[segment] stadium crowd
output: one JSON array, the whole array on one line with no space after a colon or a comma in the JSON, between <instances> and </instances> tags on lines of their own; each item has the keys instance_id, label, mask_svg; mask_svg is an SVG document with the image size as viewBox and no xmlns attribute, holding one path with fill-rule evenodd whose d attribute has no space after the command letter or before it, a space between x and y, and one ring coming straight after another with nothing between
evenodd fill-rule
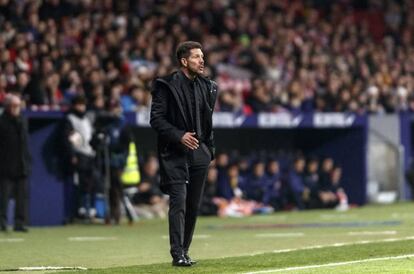
<instances>
[{"instance_id":1,"label":"stadium crowd","mask_svg":"<svg viewBox=\"0 0 414 274\"><path fill-rule=\"evenodd\" d=\"M102 168L99 158L99 144L88 149L84 159L74 150L78 137L72 134L77 121L84 119L86 110L96 115L108 113L119 117L121 111L148 111L151 103L151 82L154 77L165 75L177 68L172 55L178 43L187 40L201 41L206 63L206 74L220 85L216 111L245 113L316 111L329 112L390 113L400 111L414 111L414 18L409 16L414 10L414 2L409 0L341 0L337 1L321 0L245 0L241 1L231 0L194 1L188 0L18 0L0 0L0 106L8 94L14 94L22 99L22 108L37 111L57 110L75 114L67 123L66 139L69 153L68 164L81 175L78 179L83 186L77 215L93 216L93 199L102 186L93 185L100 180L99 175L84 173L81 169L89 170L94 165ZM201 213L206 215L239 216L290 208L347 208L347 197L341 186L341 170L329 157L321 159L299 155L292 156L236 157L221 152L210 168ZM166 197L158 190L157 159L151 156L140 164L142 177L136 191L128 194L135 213L142 217L164 217L167 209ZM116 159L128 156L130 140L120 146L111 143L111 183L111 208L120 208L124 193L119 185L119 178L125 163ZM121 123L109 130L109 135L121 130ZM120 212L112 210L114 222L119 222ZM94 123L86 134L99 131ZM87 104L79 110L73 109L76 104Z\"/></svg>"},{"instance_id":2,"label":"stadium crowd","mask_svg":"<svg viewBox=\"0 0 414 274\"><path fill-rule=\"evenodd\" d=\"M155 75L164 75L175 68L171 54L178 43L185 40L196 40L203 44L208 74L219 83L220 91L217 110L249 113L256 112L301 111L348 111L360 113L378 113L414 110L414 70L413 39L414 19L408 15L414 10L414 3L409 0L355 0L330 1L318 0L296 1L280 0L246 1L216 0L209 1L89 0L23 0L19 1L1 0L0 8L0 102L7 93L16 93L24 99L27 108L34 110L66 110L73 96L83 94L88 98L88 108L99 109L111 106L111 102L120 101L125 111L148 110L151 101L150 84Z\"/></svg>"}]
</instances>

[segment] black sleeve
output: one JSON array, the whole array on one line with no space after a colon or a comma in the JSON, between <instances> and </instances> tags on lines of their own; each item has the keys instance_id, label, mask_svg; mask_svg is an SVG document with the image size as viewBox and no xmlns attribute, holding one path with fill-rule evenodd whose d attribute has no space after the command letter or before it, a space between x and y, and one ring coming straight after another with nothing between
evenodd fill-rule
<instances>
[{"instance_id":1,"label":"black sleeve","mask_svg":"<svg viewBox=\"0 0 414 274\"><path fill-rule=\"evenodd\" d=\"M72 144L69 139L70 135L72 134L74 129L71 123L67 117L66 117L61 126L61 134L63 149L65 156L69 159L73 158L75 155L75 151Z\"/></svg>"},{"instance_id":2,"label":"black sleeve","mask_svg":"<svg viewBox=\"0 0 414 274\"><path fill-rule=\"evenodd\" d=\"M167 118L168 114L168 109L170 98L170 93L165 85L154 80L152 95L152 101L150 117L150 124L153 129L164 139L174 143L180 143L182 137L185 133L185 130L180 130L169 122Z\"/></svg>"},{"instance_id":3,"label":"black sleeve","mask_svg":"<svg viewBox=\"0 0 414 274\"><path fill-rule=\"evenodd\" d=\"M24 144L23 144L25 148L24 151L24 156L29 165L29 170L32 161L32 157L29 150L29 145L28 143L29 139L28 122L26 118L23 118L22 123L22 130L24 137Z\"/></svg>"},{"instance_id":4,"label":"black sleeve","mask_svg":"<svg viewBox=\"0 0 414 274\"><path fill-rule=\"evenodd\" d=\"M209 99L208 101L211 112L211 115L213 115L214 110L218 91L217 84L213 81L210 80L210 84L211 84L209 92ZM214 131L212 125L211 126L211 131L209 136L206 141L206 144L211 154L211 159L212 161L215 157L215 146Z\"/></svg>"},{"instance_id":5,"label":"black sleeve","mask_svg":"<svg viewBox=\"0 0 414 274\"><path fill-rule=\"evenodd\" d=\"M2 152L6 150L6 146L5 142L6 138L5 137L7 133L7 132L4 125L3 120L3 118L1 114L0 117L0 153L4 154ZM2 164L5 160L4 157L3 157L1 158L0 159L0 169Z\"/></svg>"}]
</instances>

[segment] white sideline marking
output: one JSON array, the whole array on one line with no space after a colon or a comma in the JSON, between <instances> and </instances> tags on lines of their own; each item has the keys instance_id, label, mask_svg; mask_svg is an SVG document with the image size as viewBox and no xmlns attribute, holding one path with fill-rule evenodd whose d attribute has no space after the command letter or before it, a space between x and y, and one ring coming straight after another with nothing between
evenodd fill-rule
<instances>
[{"instance_id":1,"label":"white sideline marking","mask_svg":"<svg viewBox=\"0 0 414 274\"><path fill-rule=\"evenodd\" d=\"M71 241L106 241L117 240L117 237L68 237L68 240Z\"/></svg>"},{"instance_id":2,"label":"white sideline marking","mask_svg":"<svg viewBox=\"0 0 414 274\"><path fill-rule=\"evenodd\" d=\"M340 214L322 214L321 213L320 218L325 220L340 219L346 219L355 218L358 216L355 214L342 214L338 213Z\"/></svg>"},{"instance_id":3,"label":"white sideline marking","mask_svg":"<svg viewBox=\"0 0 414 274\"><path fill-rule=\"evenodd\" d=\"M304 233L300 232L296 233L267 233L255 234L255 237L267 238L268 237L301 237L305 235Z\"/></svg>"},{"instance_id":4,"label":"white sideline marking","mask_svg":"<svg viewBox=\"0 0 414 274\"><path fill-rule=\"evenodd\" d=\"M266 270L253 272L248 272L245 274L251 274L272 273L300 270L319 268L327 267L331 267L347 265L361 263L377 261L392 260L396 260L409 258L414 257L414 254L408 254L406 255L394 256L365 259L360 260L348 261L341 262L331 263L316 265L312 265L302 266L283 268Z\"/></svg>"},{"instance_id":5,"label":"white sideline marking","mask_svg":"<svg viewBox=\"0 0 414 274\"><path fill-rule=\"evenodd\" d=\"M8 239L0 239L0 242L13 243L18 242L22 242L25 240L21 238L10 238Z\"/></svg>"},{"instance_id":6,"label":"white sideline marking","mask_svg":"<svg viewBox=\"0 0 414 274\"><path fill-rule=\"evenodd\" d=\"M87 270L87 268L78 266L76 267L71 267L53 266L41 266L37 267L20 267L19 266L18 271L34 271L51 270Z\"/></svg>"},{"instance_id":7,"label":"white sideline marking","mask_svg":"<svg viewBox=\"0 0 414 274\"><path fill-rule=\"evenodd\" d=\"M196 239L206 239L211 237L211 235L201 234L199 235L194 235L193 238ZM162 235L162 237L161 235L162 239L169 239L169 236L167 235Z\"/></svg>"},{"instance_id":8,"label":"white sideline marking","mask_svg":"<svg viewBox=\"0 0 414 274\"><path fill-rule=\"evenodd\" d=\"M206 235L200 234L202 235L194 235L193 238L200 239L204 239L209 238L212 236L210 235Z\"/></svg>"},{"instance_id":9,"label":"white sideline marking","mask_svg":"<svg viewBox=\"0 0 414 274\"><path fill-rule=\"evenodd\" d=\"M395 213L397 212L391 214L392 219L393 218L411 218L411 220L414 216L414 213Z\"/></svg>"},{"instance_id":10,"label":"white sideline marking","mask_svg":"<svg viewBox=\"0 0 414 274\"><path fill-rule=\"evenodd\" d=\"M341 243L337 243L325 245L317 245L299 248L288 249L274 250L273 249L272 253L282 253L295 251L306 250L317 249L329 247L335 247L353 245L364 244L377 243L388 242L392 242L406 240L414 240L414 236L410 236L408 237L396 238L380 239L382 240L361 241L349 242ZM263 252L259 254L263 254L267 252Z\"/></svg>"},{"instance_id":11,"label":"white sideline marking","mask_svg":"<svg viewBox=\"0 0 414 274\"><path fill-rule=\"evenodd\" d=\"M355 236L365 235L363 236L371 235L394 235L398 233L395 231L355 231L353 232L348 232L348 235Z\"/></svg>"}]
</instances>

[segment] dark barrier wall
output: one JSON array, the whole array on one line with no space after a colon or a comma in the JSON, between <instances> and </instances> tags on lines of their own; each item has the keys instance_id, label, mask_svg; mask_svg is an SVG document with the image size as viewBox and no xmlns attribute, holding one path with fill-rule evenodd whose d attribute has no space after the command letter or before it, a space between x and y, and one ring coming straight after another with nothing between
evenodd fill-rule
<instances>
[{"instance_id":1,"label":"dark barrier wall","mask_svg":"<svg viewBox=\"0 0 414 274\"><path fill-rule=\"evenodd\" d=\"M267 129L235 128L231 129L217 128L215 130L217 151L221 151L230 152L234 150L238 150L242 153L249 153L255 150L258 152L266 150L268 151L289 150L301 150L307 155L316 155L320 157L332 157L336 164L340 165L343 169L343 185L349 196L350 203L362 205L366 202L366 137L365 128L331 129L313 129L309 128L295 129ZM150 128L136 128L134 132L137 139L141 146L139 148L142 154L146 154L155 150L155 135Z\"/></svg>"},{"instance_id":2,"label":"dark barrier wall","mask_svg":"<svg viewBox=\"0 0 414 274\"><path fill-rule=\"evenodd\" d=\"M349 196L351 203L362 205L366 202L367 158L367 130L368 124L366 116L336 113L332 114L297 114L293 115L286 113L253 115L248 117L227 113L215 113L214 121L217 151L227 151L238 150L245 154L255 150L278 150L282 149L291 150L299 149L308 154L314 154L322 157L327 156L332 157L338 165L343 166L343 185ZM140 146L139 148L142 153L155 150L156 138L154 133L148 126L148 114L140 113L135 116L128 116L129 120L136 119L138 125L134 132Z\"/></svg>"},{"instance_id":3,"label":"dark barrier wall","mask_svg":"<svg viewBox=\"0 0 414 274\"><path fill-rule=\"evenodd\" d=\"M50 163L54 158L50 156L55 154L56 147L53 138L56 128L61 120L62 115L58 113L52 113L40 115L35 113L30 115L29 122L29 131L30 135L29 146L32 157L32 173L29 181L30 185L29 204L29 213L30 225L38 226L47 225L59 225L63 223L64 219L64 184L58 177L56 173L51 170Z\"/></svg>"},{"instance_id":4,"label":"dark barrier wall","mask_svg":"<svg viewBox=\"0 0 414 274\"><path fill-rule=\"evenodd\" d=\"M337 164L343 167L343 185L345 190L348 195L350 203L362 205L366 202L366 187L367 175L366 157L367 153L366 144L367 141L366 128L354 128L350 129L316 130L310 135L304 135L302 141L312 143L315 145L308 149L312 152L321 155L326 155L332 157Z\"/></svg>"},{"instance_id":5,"label":"dark barrier wall","mask_svg":"<svg viewBox=\"0 0 414 274\"><path fill-rule=\"evenodd\" d=\"M306 153L332 157L336 163L343 167L343 183L350 199L350 203L362 205L366 202L366 164L367 120L365 116L343 114L291 115L287 113L255 115L247 117L224 113L216 113L214 119L217 151L225 151L238 150L245 153L258 150L300 149ZM30 146L34 161L33 168L33 173L30 180L30 225L56 225L63 224L65 220L64 207L66 200L64 193L65 185L59 175L53 169L57 146L53 136L62 117L62 113L28 112L30 131ZM129 124L138 125L132 128L138 145L138 152L141 156L156 150L156 136L152 129L148 127L148 113L128 113L125 118Z\"/></svg>"},{"instance_id":6,"label":"dark barrier wall","mask_svg":"<svg viewBox=\"0 0 414 274\"><path fill-rule=\"evenodd\" d=\"M414 116L411 114L403 111L400 115L400 130L401 128L400 137L400 142L404 149L404 171L407 172L411 166L414 167L413 162L413 153L412 149L414 148L414 133L413 135L414 127ZM405 193L405 199L412 199L412 191L410 185L406 179L405 182L403 193Z\"/></svg>"}]
</instances>

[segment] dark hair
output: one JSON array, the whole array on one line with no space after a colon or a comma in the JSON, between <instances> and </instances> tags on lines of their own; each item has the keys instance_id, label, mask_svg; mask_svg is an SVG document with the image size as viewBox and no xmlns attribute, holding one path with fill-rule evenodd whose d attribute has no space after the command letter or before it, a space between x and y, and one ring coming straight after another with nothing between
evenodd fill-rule
<instances>
[{"instance_id":1,"label":"dark hair","mask_svg":"<svg viewBox=\"0 0 414 274\"><path fill-rule=\"evenodd\" d=\"M82 95L77 95L73 97L71 101L71 105L73 106L79 104L86 104L87 102L86 98Z\"/></svg>"},{"instance_id":2,"label":"dark hair","mask_svg":"<svg viewBox=\"0 0 414 274\"><path fill-rule=\"evenodd\" d=\"M193 41L187 41L180 43L177 47L176 53L176 57L179 65L181 66L181 58L188 58L190 55L190 51L193 49L202 49L202 45L200 43Z\"/></svg>"}]
</instances>

